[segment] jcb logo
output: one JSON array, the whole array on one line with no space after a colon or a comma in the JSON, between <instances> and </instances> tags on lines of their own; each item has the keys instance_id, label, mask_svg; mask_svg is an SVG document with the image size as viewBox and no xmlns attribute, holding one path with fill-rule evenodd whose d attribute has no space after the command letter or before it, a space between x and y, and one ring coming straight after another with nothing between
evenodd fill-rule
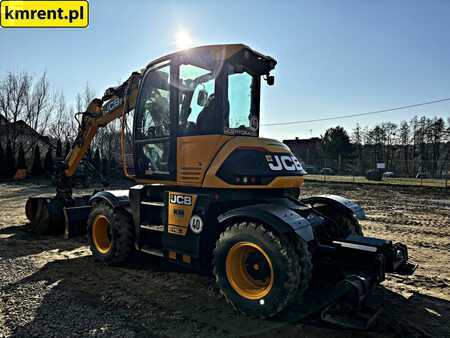
<instances>
[{"instance_id":1,"label":"jcb logo","mask_svg":"<svg viewBox=\"0 0 450 338\"><path fill-rule=\"evenodd\" d=\"M123 104L123 99L118 97L111 100L104 104L103 108L101 109L105 112L103 113L107 113L111 112L119 107Z\"/></svg>"},{"instance_id":2,"label":"jcb logo","mask_svg":"<svg viewBox=\"0 0 450 338\"><path fill-rule=\"evenodd\" d=\"M302 167L300 163L294 155L288 154L285 155L266 155L266 159L268 163L270 170L275 171L280 171L284 170L289 171L301 171Z\"/></svg>"},{"instance_id":3,"label":"jcb logo","mask_svg":"<svg viewBox=\"0 0 450 338\"><path fill-rule=\"evenodd\" d=\"M171 194L170 197L170 202L171 204L186 205L191 206L192 204L192 197L187 195L181 195Z\"/></svg>"}]
</instances>

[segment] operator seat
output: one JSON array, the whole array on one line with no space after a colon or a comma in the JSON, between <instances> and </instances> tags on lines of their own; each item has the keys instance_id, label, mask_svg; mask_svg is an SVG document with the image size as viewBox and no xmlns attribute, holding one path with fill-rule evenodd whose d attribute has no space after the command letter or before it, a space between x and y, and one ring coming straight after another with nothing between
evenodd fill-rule
<instances>
[{"instance_id":1,"label":"operator seat","mask_svg":"<svg viewBox=\"0 0 450 338\"><path fill-rule=\"evenodd\" d=\"M197 128L197 132L201 133L212 132L218 132L222 130L223 125L218 117L220 116L220 106L213 93L211 96L208 100L208 102L199 114L196 121ZM229 106L228 99L226 101L224 109L223 114L225 121L225 126L228 126Z\"/></svg>"}]
</instances>

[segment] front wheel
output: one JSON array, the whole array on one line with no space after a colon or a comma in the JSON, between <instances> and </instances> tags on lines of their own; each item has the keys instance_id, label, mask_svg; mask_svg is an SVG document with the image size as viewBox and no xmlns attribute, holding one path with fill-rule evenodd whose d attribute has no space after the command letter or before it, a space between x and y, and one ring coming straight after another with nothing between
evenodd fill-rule
<instances>
[{"instance_id":1,"label":"front wheel","mask_svg":"<svg viewBox=\"0 0 450 338\"><path fill-rule=\"evenodd\" d=\"M87 227L88 238L92 254L96 260L108 265L116 265L125 262L129 257L133 250L133 234L134 230L132 221L130 216L126 214L123 210L113 209L108 205L101 203L94 207L88 218Z\"/></svg>"},{"instance_id":2,"label":"front wheel","mask_svg":"<svg viewBox=\"0 0 450 338\"><path fill-rule=\"evenodd\" d=\"M214 274L218 285L228 302L232 304L234 308L244 314L256 316L264 318L273 316L283 310L290 302L294 301L299 288L303 290L300 259L293 244L285 238L274 233L261 224L252 222L241 222L227 228L221 235L216 244L213 261Z\"/></svg>"}]
</instances>

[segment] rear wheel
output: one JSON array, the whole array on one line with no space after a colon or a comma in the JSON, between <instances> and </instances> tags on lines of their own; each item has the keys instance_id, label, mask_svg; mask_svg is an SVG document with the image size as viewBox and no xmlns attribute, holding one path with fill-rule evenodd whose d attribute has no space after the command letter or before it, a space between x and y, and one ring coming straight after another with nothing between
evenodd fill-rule
<instances>
[{"instance_id":1,"label":"rear wheel","mask_svg":"<svg viewBox=\"0 0 450 338\"><path fill-rule=\"evenodd\" d=\"M296 295L296 299L300 300L305 292L308 288L310 284L312 277L313 267L312 260L312 256L309 250L307 243L301 238L297 238L296 243L296 251L299 258L299 264L301 268L300 273L300 281L298 289Z\"/></svg>"},{"instance_id":2,"label":"rear wheel","mask_svg":"<svg viewBox=\"0 0 450 338\"><path fill-rule=\"evenodd\" d=\"M324 239L333 240L345 238L349 235L356 235L363 236L363 231L361 225L356 217L348 212L336 208L328 205L317 208L319 212L329 218L332 221L325 224L327 225L321 227L317 230L317 234L319 238Z\"/></svg>"},{"instance_id":3,"label":"rear wheel","mask_svg":"<svg viewBox=\"0 0 450 338\"><path fill-rule=\"evenodd\" d=\"M244 314L262 317L269 317L273 316L285 308L288 304L294 300L299 288L303 288L304 282L309 283L309 278L306 282L301 280L301 268L299 256L294 245L285 238L274 233L261 224L252 222L241 222L227 228L221 235L216 244L213 261L215 278L218 285L228 302L232 304L234 308Z\"/></svg>"},{"instance_id":4,"label":"rear wheel","mask_svg":"<svg viewBox=\"0 0 450 338\"><path fill-rule=\"evenodd\" d=\"M133 224L131 218L124 211L112 208L104 203L99 203L92 211L89 216L87 232L91 251L96 260L109 265L123 263L128 259L133 250Z\"/></svg>"},{"instance_id":5,"label":"rear wheel","mask_svg":"<svg viewBox=\"0 0 450 338\"><path fill-rule=\"evenodd\" d=\"M343 216L343 222L352 235L356 235L363 236L362 226L361 225L356 217L352 215L351 216L347 215L348 216Z\"/></svg>"}]
</instances>

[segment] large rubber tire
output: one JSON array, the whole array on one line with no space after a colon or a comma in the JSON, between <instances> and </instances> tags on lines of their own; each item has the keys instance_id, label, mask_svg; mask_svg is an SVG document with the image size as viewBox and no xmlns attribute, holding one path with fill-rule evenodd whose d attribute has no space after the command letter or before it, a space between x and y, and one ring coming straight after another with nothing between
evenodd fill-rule
<instances>
[{"instance_id":1,"label":"large rubber tire","mask_svg":"<svg viewBox=\"0 0 450 338\"><path fill-rule=\"evenodd\" d=\"M350 231L350 232L352 235L356 235L363 236L363 232L362 227L358 220L353 215L351 216L344 216L343 222Z\"/></svg>"},{"instance_id":2,"label":"large rubber tire","mask_svg":"<svg viewBox=\"0 0 450 338\"><path fill-rule=\"evenodd\" d=\"M333 214L333 218L336 222L338 227L338 234L339 232L341 238L345 238L349 235L356 235L363 236L363 233L362 228L358 220L352 215L336 212Z\"/></svg>"},{"instance_id":3,"label":"large rubber tire","mask_svg":"<svg viewBox=\"0 0 450 338\"><path fill-rule=\"evenodd\" d=\"M332 228L323 229L324 231L323 235L330 240L341 239L345 238L349 235L356 235L363 236L362 228L358 220L355 216L331 206L328 206L324 209L320 210L321 214L322 213L335 222L331 227Z\"/></svg>"},{"instance_id":4,"label":"large rubber tire","mask_svg":"<svg viewBox=\"0 0 450 338\"><path fill-rule=\"evenodd\" d=\"M281 311L290 303L295 300L299 289L305 290L309 284L310 278L302 279L302 268L300 259L295 244L283 236L278 235L271 231L263 224L252 222L240 222L228 227L220 236L216 244L213 259L213 272L218 286L225 298L235 309L243 314L265 318L274 316ZM244 267L238 260L233 261L229 258L235 256L234 251L241 246L255 247L261 257L265 257L270 268L269 286L263 286L261 292L254 292L247 285L242 288L235 286L240 283L238 279L234 280L232 271L241 269L234 264L240 264ZM251 291L244 294L242 289ZM244 268L248 271L248 263Z\"/></svg>"},{"instance_id":5,"label":"large rubber tire","mask_svg":"<svg viewBox=\"0 0 450 338\"><path fill-rule=\"evenodd\" d=\"M300 281L298 289L296 295L296 300L300 300L309 286L312 278L313 268L312 260L312 256L309 250L307 243L301 238L298 238L295 240L296 244L296 251L299 258L299 264L301 269L300 272Z\"/></svg>"},{"instance_id":6,"label":"large rubber tire","mask_svg":"<svg viewBox=\"0 0 450 338\"><path fill-rule=\"evenodd\" d=\"M96 261L100 262L107 265L119 265L127 261L134 250L134 227L131 217L125 211L118 209L113 209L108 205L104 203L100 203L94 207L89 216L87 224L87 231L90 249ZM100 225L107 226L108 238L102 238L101 232L95 229Z\"/></svg>"}]
</instances>

